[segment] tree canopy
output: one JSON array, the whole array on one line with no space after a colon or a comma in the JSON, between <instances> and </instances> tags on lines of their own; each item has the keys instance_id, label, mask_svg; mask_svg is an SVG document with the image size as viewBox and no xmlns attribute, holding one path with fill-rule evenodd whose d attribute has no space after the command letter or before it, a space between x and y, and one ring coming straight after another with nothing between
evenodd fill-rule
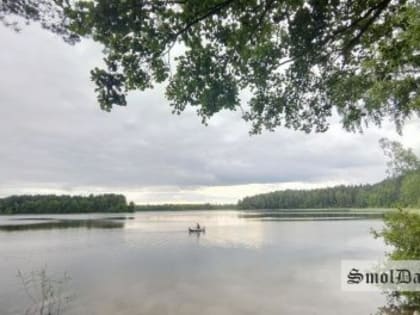
<instances>
[{"instance_id":1,"label":"tree canopy","mask_svg":"<svg viewBox=\"0 0 420 315\"><path fill-rule=\"evenodd\" d=\"M252 125L251 131L257 133L265 129L272 130L279 126L310 132L327 130L333 113L338 112L344 127L349 130L359 130L369 123L380 125L385 118L391 118L399 131L406 119L420 112L419 84L420 46L420 3L415 0L243 0L136 0L114 1L103 0L79 1L52 0L64 12L66 29L73 34L90 38L104 45L105 68L96 68L91 71L101 108L110 111L114 105L126 105L126 95L131 90L144 90L152 87L157 83L166 83L166 94L175 113L180 113L190 106L195 108L205 122L218 111L240 109L244 119ZM251 94L246 106L240 102L243 91ZM16 0L25 3L32 0Z\"/></svg>"}]
</instances>

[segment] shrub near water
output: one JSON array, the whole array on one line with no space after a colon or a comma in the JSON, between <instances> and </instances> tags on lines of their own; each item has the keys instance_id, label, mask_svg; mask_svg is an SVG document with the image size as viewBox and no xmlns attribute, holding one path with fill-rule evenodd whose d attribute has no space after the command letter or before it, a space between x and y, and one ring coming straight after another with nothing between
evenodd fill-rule
<instances>
[{"instance_id":1,"label":"shrub near water","mask_svg":"<svg viewBox=\"0 0 420 315\"><path fill-rule=\"evenodd\" d=\"M391 260L420 260L420 215L412 212L404 211L400 209L399 211L391 212L385 215L384 222L385 226L380 232L374 231L375 237L383 238L385 243L392 246L392 251L388 255ZM420 292L392 292L389 298L405 309L420 310Z\"/></svg>"}]
</instances>

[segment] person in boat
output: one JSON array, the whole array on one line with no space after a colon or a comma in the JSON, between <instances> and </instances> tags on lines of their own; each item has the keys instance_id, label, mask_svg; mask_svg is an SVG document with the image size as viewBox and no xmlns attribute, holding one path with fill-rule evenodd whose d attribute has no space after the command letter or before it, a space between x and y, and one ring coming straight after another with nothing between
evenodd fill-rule
<instances>
[{"instance_id":1,"label":"person in boat","mask_svg":"<svg viewBox=\"0 0 420 315\"><path fill-rule=\"evenodd\" d=\"M196 229L199 230L200 230L200 224L198 223L196 223Z\"/></svg>"}]
</instances>

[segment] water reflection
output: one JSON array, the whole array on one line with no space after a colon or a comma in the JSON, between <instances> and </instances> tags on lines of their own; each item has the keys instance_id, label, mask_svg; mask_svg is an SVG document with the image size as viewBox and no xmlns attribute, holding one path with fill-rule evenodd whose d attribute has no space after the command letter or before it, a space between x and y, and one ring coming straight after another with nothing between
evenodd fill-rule
<instances>
[{"instance_id":1,"label":"water reflection","mask_svg":"<svg viewBox=\"0 0 420 315\"><path fill-rule=\"evenodd\" d=\"M155 315L162 314L185 315L201 314L206 315L279 314L291 315L310 314L336 315L373 314L385 302L382 296L375 293L347 293L340 290L340 262L342 258L355 259L382 257L384 248L381 242L372 238L369 232L372 226L380 228L380 220L359 221L298 221L290 222L270 220L268 216L258 218L246 217L253 212L223 211L181 211L136 213L131 220L109 216L42 216L27 216L32 221L17 220L13 217L0 217L0 228L12 225L32 225L22 232L12 233L0 233L0 313L6 315L21 314L21 291L15 275L17 267L24 271L41 269L46 264L51 272L59 274L66 270L72 276L71 291L77 292L75 300L66 311L65 315L130 315L134 314ZM56 224L60 221L75 222L84 227L79 229L38 231L32 234L33 225L44 224ZM188 227L198 222L206 227L206 234L188 234ZM120 224L120 228L111 229L93 228L89 231L86 227L98 224Z\"/></svg>"},{"instance_id":2,"label":"water reflection","mask_svg":"<svg viewBox=\"0 0 420 315\"><path fill-rule=\"evenodd\" d=\"M249 212L245 211L240 213L238 217L248 219L282 221L302 221L307 220L311 221L334 220L354 220L377 219L382 219L385 212L380 210L372 211L356 211L348 209L336 210L322 210L300 209L298 210L283 210L261 211L256 212L256 211Z\"/></svg>"},{"instance_id":3,"label":"water reflection","mask_svg":"<svg viewBox=\"0 0 420 315\"><path fill-rule=\"evenodd\" d=\"M200 241L200 237L201 239L204 235L205 237L205 232L197 233L189 231L188 230L188 234L191 239L195 239L198 244Z\"/></svg>"},{"instance_id":4,"label":"water reflection","mask_svg":"<svg viewBox=\"0 0 420 315\"><path fill-rule=\"evenodd\" d=\"M22 218L19 218L15 221L22 221L22 224L16 223L0 224L0 231L9 232L19 231L40 230L63 229L79 228L92 229L107 229L124 228L125 223L120 220L126 220L126 218L115 218L93 219L65 219L59 220L51 218L30 218L26 219Z\"/></svg>"}]
</instances>

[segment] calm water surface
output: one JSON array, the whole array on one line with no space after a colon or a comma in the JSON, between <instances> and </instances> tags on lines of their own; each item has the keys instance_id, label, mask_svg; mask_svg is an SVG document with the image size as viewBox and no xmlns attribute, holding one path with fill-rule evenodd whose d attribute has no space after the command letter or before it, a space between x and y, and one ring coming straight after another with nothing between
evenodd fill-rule
<instances>
[{"instance_id":1,"label":"calm water surface","mask_svg":"<svg viewBox=\"0 0 420 315\"><path fill-rule=\"evenodd\" d=\"M288 221L245 216L237 211L186 211L182 212L150 212L122 215L0 216L0 315L22 314L29 301L16 275L18 270L27 273L45 268L52 278L67 273L71 278L65 286L65 292L73 297L62 314L76 315L87 314L99 315L132 314L156 315L173 314L235 315L240 314L352 314L370 314L385 303L384 297L377 293L343 292L340 288L340 259L374 259L383 257L385 246L380 240L374 240L369 232L371 228L379 229L383 223L379 220ZM188 233L186 228L196 222L206 226L206 233L200 236Z\"/></svg>"}]
</instances>

